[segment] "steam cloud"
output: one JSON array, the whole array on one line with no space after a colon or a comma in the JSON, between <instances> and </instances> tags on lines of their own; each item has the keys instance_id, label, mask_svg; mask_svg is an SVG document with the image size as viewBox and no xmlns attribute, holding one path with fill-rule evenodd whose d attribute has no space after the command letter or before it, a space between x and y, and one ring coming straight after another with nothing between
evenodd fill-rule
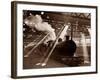
<instances>
[{"instance_id":1,"label":"steam cloud","mask_svg":"<svg viewBox=\"0 0 100 80\"><path fill-rule=\"evenodd\" d=\"M51 40L53 40L53 42L56 38L55 29L51 27L51 25L46 22L43 22L43 20L40 15L35 15L35 16L31 14L31 15L24 20L24 23L28 26L33 29L35 28L36 30L44 32L46 34L50 33L49 34L49 35L45 41L43 42L46 43Z\"/></svg>"}]
</instances>

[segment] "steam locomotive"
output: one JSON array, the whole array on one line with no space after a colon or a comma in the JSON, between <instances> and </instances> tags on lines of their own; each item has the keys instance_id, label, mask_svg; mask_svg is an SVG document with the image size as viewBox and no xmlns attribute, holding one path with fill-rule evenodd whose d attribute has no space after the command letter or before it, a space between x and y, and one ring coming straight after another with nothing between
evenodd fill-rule
<instances>
[{"instance_id":1,"label":"steam locomotive","mask_svg":"<svg viewBox=\"0 0 100 80\"><path fill-rule=\"evenodd\" d=\"M67 29L65 24L64 26L63 26L57 34L56 38L55 35L55 33L52 27L47 23L46 23L47 25L45 26L43 21L42 23L42 19L39 15L38 17L36 16L36 20L37 22L32 21L35 20L34 18L33 20L34 16L30 15L32 16L30 16L29 15L29 19L25 19L25 24L28 26L32 27L33 30L34 26L37 30L38 29L43 32L43 31L47 31L48 33L49 34L45 34L47 35L36 44L33 46L32 45L30 50L25 49L28 51L23 51L27 54L23 57L28 57L31 53L35 53L35 49L38 49L37 52L38 53L42 54L43 59L39 64L39 65L44 66L46 65L49 59L50 58L54 59L60 62L60 61L65 64L70 65L75 65L71 62L77 62L77 59L79 62L79 59L75 58L74 55L77 47L75 42L73 41L72 37L72 33L71 34L71 39L69 39L69 36L66 36L66 38L63 42L61 38L60 38L62 31L63 33L64 29ZM48 24L49 29L46 27ZM45 44L44 43L44 42L48 43L47 45ZM31 21L30 18L30 17L31 17ZM70 31L72 32L73 32L74 31ZM28 48L30 48L29 46ZM38 24L40 25L37 25ZM52 37L53 36L55 37ZM71 59L73 60L70 60ZM69 63L66 63L67 62Z\"/></svg>"}]
</instances>

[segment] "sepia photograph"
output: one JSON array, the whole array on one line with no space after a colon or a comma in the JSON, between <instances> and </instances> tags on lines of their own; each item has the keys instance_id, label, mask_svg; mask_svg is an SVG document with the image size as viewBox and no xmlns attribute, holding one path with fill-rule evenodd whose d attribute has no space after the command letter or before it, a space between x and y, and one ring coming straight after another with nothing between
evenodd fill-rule
<instances>
[{"instance_id":1,"label":"sepia photograph","mask_svg":"<svg viewBox=\"0 0 100 80\"><path fill-rule=\"evenodd\" d=\"M23 67L24 69L37 68L42 68L61 67L67 67L84 66L90 66L91 64L91 26L90 27L91 21L91 14L89 13L85 13L63 12L55 12L37 11L23 10L23 43L24 49L23 56L24 54Z\"/></svg>"},{"instance_id":2,"label":"sepia photograph","mask_svg":"<svg viewBox=\"0 0 100 80\"><path fill-rule=\"evenodd\" d=\"M57 4L43 3L25 2L17 1L13 1L11 6L12 12L12 50L11 61L12 71L11 69L12 74L12 78L16 78L35 77L54 76L71 75L86 74L97 73L97 7L95 6L74 5Z\"/></svg>"}]
</instances>

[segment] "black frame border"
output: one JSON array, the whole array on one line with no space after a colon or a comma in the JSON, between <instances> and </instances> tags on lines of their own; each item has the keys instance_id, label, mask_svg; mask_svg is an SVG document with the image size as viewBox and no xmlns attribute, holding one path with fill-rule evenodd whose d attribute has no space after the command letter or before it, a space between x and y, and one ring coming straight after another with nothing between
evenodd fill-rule
<instances>
[{"instance_id":1,"label":"black frame border","mask_svg":"<svg viewBox=\"0 0 100 80\"><path fill-rule=\"evenodd\" d=\"M17 79L22 78L30 78L35 77L33 78L40 77L44 77L59 76L74 75L89 74L94 74L98 73L98 64L97 66L98 62L98 53L97 55L98 47L98 8L99 7L95 6L90 5L92 6L88 5L79 5L65 4L52 3L48 3L34 2L20 1L12 1L11 4L11 78ZM96 9L96 71L92 72L88 72L74 73L68 73L58 74L44 75L39 75L33 76L35 75L31 76L17 76L17 40L16 42L17 38L17 4L26 4L31 5L29 4L40 5L54 6L67 7L77 7L88 8L92 8Z\"/></svg>"}]
</instances>

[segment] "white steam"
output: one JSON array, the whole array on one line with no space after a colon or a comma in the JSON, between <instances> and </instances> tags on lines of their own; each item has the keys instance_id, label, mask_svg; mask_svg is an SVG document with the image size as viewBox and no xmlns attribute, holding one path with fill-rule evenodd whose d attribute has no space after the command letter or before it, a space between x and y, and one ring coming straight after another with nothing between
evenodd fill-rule
<instances>
[{"instance_id":1,"label":"white steam","mask_svg":"<svg viewBox=\"0 0 100 80\"><path fill-rule=\"evenodd\" d=\"M45 41L44 43L46 43L51 40L53 40L53 42L56 38L55 29L52 28L51 25L46 22L43 22L43 21L40 15L37 15L33 16L35 15L31 15L25 19L24 22L26 25L33 29L34 28L39 31L42 31L47 34L49 33L49 35Z\"/></svg>"}]
</instances>

